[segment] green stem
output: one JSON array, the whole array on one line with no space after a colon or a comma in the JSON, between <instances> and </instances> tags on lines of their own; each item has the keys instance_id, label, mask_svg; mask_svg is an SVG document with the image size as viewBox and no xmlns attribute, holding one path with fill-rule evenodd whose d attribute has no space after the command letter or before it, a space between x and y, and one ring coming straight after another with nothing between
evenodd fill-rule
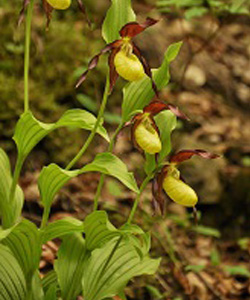
<instances>
[{"instance_id":1,"label":"green stem","mask_svg":"<svg viewBox=\"0 0 250 300\"><path fill-rule=\"evenodd\" d=\"M107 102L109 94L109 88L110 86L109 81L109 77L107 74L106 84L105 88L101 105L97 118L95 125L91 132L91 133L81 149L78 153L67 166L66 169L67 170L71 169L74 165L82 156L85 152L87 148L88 148L94 137L101 122Z\"/></svg>"},{"instance_id":2,"label":"green stem","mask_svg":"<svg viewBox=\"0 0 250 300\"><path fill-rule=\"evenodd\" d=\"M77 154L67 166L66 169L67 170L71 169L74 165L82 156L92 141L96 133L101 121L101 119L103 116L104 112L107 102L109 94L109 76L107 75L106 83L102 101L95 125L90 134L87 140L84 144L80 151ZM43 229L47 224L49 216L50 210L51 209L45 207L42 218L42 220L40 228Z\"/></svg>"},{"instance_id":3,"label":"green stem","mask_svg":"<svg viewBox=\"0 0 250 300\"><path fill-rule=\"evenodd\" d=\"M100 178L100 179L95 196L94 201L94 206L93 210L96 211L98 208L98 202L101 192L101 191L103 187L105 178L105 174L102 174ZM108 152L112 152L114 147L114 145L116 138L123 126L123 123L120 123L118 127L116 129L112 137L108 148Z\"/></svg>"},{"instance_id":4,"label":"green stem","mask_svg":"<svg viewBox=\"0 0 250 300\"><path fill-rule=\"evenodd\" d=\"M10 194L9 199L10 206L13 205L14 197L18 180L22 167L23 163L23 159L21 159L18 155L17 161L15 167L13 178L10 190Z\"/></svg>"},{"instance_id":5,"label":"green stem","mask_svg":"<svg viewBox=\"0 0 250 300\"><path fill-rule=\"evenodd\" d=\"M27 112L29 109L29 72L30 52L30 48L31 32L31 28L32 14L34 6L34 0L31 0L28 6L27 14L26 18L25 33L25 44L24 63L24 112Z\"/></svg>"},{"instance_id":6,"label":"green stem","mask_svg":"<svg viewBox=\"0 0 250 300\"><path fill-rule=\"evenodd\" d=\"M20 156L18 156L13 176L12 183L10 188L9 201L9 207L13 207L14 203L15 197L16 188L20 174L22 167L24 159L20 158ZM3 221L3 226L4 228L8 228L12 226L13 219L12 215L8 215Z\"/></svg>"},{"instance_id":7,"label":"green stem","mask_svg":"<svg viewBox=\"0 0 250 300\"><path fill-rule=\"evenodd\" d=\"M133 219L137 208L139 203L140 197L145 188L149 182L151 180L152 176L150 173L144 180L142 184L141 183L140 191L135 200L129 216L127 222L129 224L131 223Z\"/></svg>"},{"instance_id":8,"label":"green stem","mask_svg":"<svg viewBox=\"0 0 250 300\"><path fill-rule=\"evenodd\" d=\"M50 211L50 207L45 207L43 212L42 221L40 227L40 229L44 229L46 227L48 220Z\"/></svg>"}]
</instances>

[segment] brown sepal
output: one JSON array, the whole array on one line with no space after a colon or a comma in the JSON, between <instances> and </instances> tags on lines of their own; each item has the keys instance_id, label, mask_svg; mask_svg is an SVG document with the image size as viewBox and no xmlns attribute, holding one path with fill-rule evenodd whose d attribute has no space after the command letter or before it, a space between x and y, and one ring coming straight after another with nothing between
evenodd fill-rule
<instances>
[{"instance_id":1,"label":"brown sepal","mask_svg":"<svg viewBox=\"0 0 250 300\"><path fill-rule=\"evenodd\" d=\"M43 8L46 15L47 21L46 25L46 29L48 29L50 24L50 22L52 18L53 7L45 0L43 0Z\"/></svg>"},{"instance_id":2,"label":"brown sepal","mask_svg":"<svg viewBox=\"0 0 250 300\"><path fill-rule=\"evenodd\" d=\"M152 74L151 69L147 61L142 55L140 50L133 42L133 51L134 53L138 58L142 64L144 69L144 71L148 76L151 80L152 84L152 88L154 91L157 97L159 97L159 95L156 83L154 82Z\"/></svg>"},{"instance_id":3,"label":"brown sepal","mask_svg":"<svg viewBox=\"0 0 250 300\"><path fill-rule=\"evenodd\" d=\"M78 88L85 80L89 71L93 69L97 66L99 59L102 54L106 53L114 48L118 47L118 46L120 43L120 41L118 40L106 45L100 52L91 59L88 65L87 70L83 73L79 79L76 84L76 88Z\"/></svg>"},{"instance_id":4,"label":"brown sepal","mask_svg":"<svg viewBox=\"0 0 250 300\"><path fill-rule=\"evenodd\" d=\"M24 19L25 15L25 11L30 2L30 0L23 0L23 3L22 8L19 14L18 22L18 26L20 26Z\"/></svg>"},{"instance_id":5,"label":"brown sepal","mask_svg":"<svg viewBox=\"0 0 250 300\"><path fill-rule=\"evenodd\" d=\"M165 210L165 201L163 191L163 183L164 179L167 174L168 170L168 166L165 166L161 171L161 172L157 174L153 181L152 186L152 191L154 207L155 205L154 201L155 202L156 202L160 209L162 215L164 214Z\"/></svg>"},{"instance_id":6,"label":"brown sepal","mask_svg":"<svg viewBox=\"0 0 250 300\"><path fill-rule=\"evenodd\" d=\"M137 35L143 31L147 28L153 25L159 21L148 17L144 23L140 24L136 22L131 22L124 25L119 32L121 37L129 37L131 38Z\"/></svg>"},{"instance_id":7,"label":"brown sepal","mask_svg":"<svg viewBox=\"0 0 250 300\"><path fill-rule=\"evenodd\" d=\"M192 156L196 155L201 157L205 159L214 159L219 157L219 155L208 152L204 150L198 149L194 150L183 150L177 153L170 158L170 162L176 163L180 163L191 158Z\"/></svg>"},{"instance_id":8,"label":"brown sepal","mask_svg":"<svg viewBox=\"0 0 250 300\"><path fill-rule=\"evenodd\" d=\"M91 27L91 21L88 16L86 12L86 9L82 1L81 0L77 0L78 5L79 9L84 15L88 24L89 27Z\"/></svg>"},{"instance_id":9,"label":"brown sepal","mask_svg":"<svg viewBox=\"0 0 250 300\"><path fill-rule=\"evenodd\" d=\"M153 116L157 115L159 113L164 110L169 110L174 113L177 117L184 119L188 119L188 117L178 109L178 108L171 104L167 104L161 101L157 100L155 100L148 105L144 107L143 111L149 113Z\"/></svg>"},{"instance_id":10,"label":"brown sepal","mask_svg":"<svg viewBox=\"0 0 250 300\"><path fill-rule=\"evenodd\" d=\"M114 64L114 60L115 56L120 49L118 48L113 48L111 52L108 59L109 69L109 77L110 83L109 92L111 93L116 82L118 77L119 77L118 72L117 74L116 69Z\"/></svg>"},{"instance_id":11,"label":"brown sepal","mask_svg":"<svg viewBox=\"0 0 250 300\"><path fill-rule=\"evenodd\" d=\"M134 134L136 129L140 123L141 123L143 114L142 113L138 113L140 114L135 115L132 120L131 123L132 121L131 132L131 140L133 145L139 152L143 153L143 151L137 143L135 138L135 134Z\"/></svg>"}]
</instances>

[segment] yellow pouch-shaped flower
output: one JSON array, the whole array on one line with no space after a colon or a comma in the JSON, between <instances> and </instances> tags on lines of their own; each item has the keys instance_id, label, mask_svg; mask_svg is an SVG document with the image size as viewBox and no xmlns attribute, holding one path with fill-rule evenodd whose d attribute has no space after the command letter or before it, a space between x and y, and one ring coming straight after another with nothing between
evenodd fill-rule
<instances>
[{"instance_id":1,"label":"yellow pouch-shaped flower","mask_svg":"<svg viewBox=\"0 0 250 300\"><path fill-rule=\"evenodd\" d=\"M68 9L71 4L71 0L46 0L54 9L63 10Z\"/></svg>"},{"instance_id":2,"label":"yellow pouch-shaped flower","mask_svg":"<svg viewBox=\"0 0 250 300\"><path fill-rule=\"evenodd\" d=\"M142 64L136 55L132 54L126 54L126 52L121 50L115 55L114 62L115 68L118 74L125 79L129 81L136 81L142 79L145 75L144 69Z\"/></svg>"},{"instance_id":3,"label":"yellow pouch-shaped flower","mask_svg":"<svg viewBox=\"0 0 250 300\"><path fill-rule=\"evenodd\" d=\"M170 175L166 176L163 182L163 188L169 197L175 202L181 205L188 207L194 207L198 201L198 199L197 195L194 190L180 179L174 177Z\"/></svg>"},{"instance_id":4,"label":"yellow pouch-shaped flower","mask_svg":"<svg viewBox=\"0 0 250 300\"><path fill-rule=\"evenodd\" d=\"M158 133L151 123L150 125L150 120L146 119L140 123L136 128L134 134L136 142L139 146L142 149L146 152L150 154L153 154L158 153L161 151L162 147L161 141Z\"/></svg>"}]
</instances>

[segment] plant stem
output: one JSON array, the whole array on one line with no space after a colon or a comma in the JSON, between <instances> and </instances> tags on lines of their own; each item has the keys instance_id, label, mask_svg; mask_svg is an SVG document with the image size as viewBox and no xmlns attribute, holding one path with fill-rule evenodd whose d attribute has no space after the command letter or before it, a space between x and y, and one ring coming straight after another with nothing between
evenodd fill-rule
<instances>
[{"instance_id":1,"label":"plant stem","mask_svg":"<svg viewBox=\"0 0 250 300\"><path fill-rule=\"evenodd\" d=\"M48 220L50 211L50 207L45 207L43 212L42 221L40 227L40 229L44 229L46 227Z\"/></svg>"},{"instance_id":2,"label":"plant stem","mask_svg":"<svg viewBox=\"0 0 250 300\"><path fill-rule=\"evenodd\" d=\"M106 83L102 101L101 105L97 118L95 125L91 132L91 133L81 149L78 153L67 166L66 169L67 170L71 169L74 165L82 156L92 141L100 124L101 120L103 116L109 94L109 85L110 87L109 80L109 76L107 75Z\"/></svg>"},{"instance_id":3,"label":"plant stem","mask_svg":"<svg viewBox=\"0 0 250 300\"><path fill-rule=\"evenodd\" d=\"M94 206L93 210L96 211L98 208L98 202L101 192L102 188L104 184L105 176L105 174L102 174L100 178L100 179L95 196L94 201ZM112 152L114 147L115 140L116 138L123 126L123 125L122 121L116 129L112 137L108 148L108 152Z\"/></svg>"},{"instance_id":4,"label":"plant stem","mask_svg":"<svg viewBox=\"0 0 250 300\"><path fill-rule=\"evenodd\" d=\"M28 6L26 19L25 32L25 44L24 63L24 112L27 112L29 109L29 72L30 52L30 48L31 32L31 28L32 14L34 6L34 0L31 0Z\"/></svg>"},{"instance_id":5,"label":"plant stem","mask_svg":"<svg viewBox=\"0 0 250 300\"><path fill-rule=\"evenodd\" d=\"M23 159L20 159L20 156L18 156L17 161L15 167L12 183L10 190L10 192L9 201L11 206L13 203L14 195L15 193L18 180L21 170L23 162Z\"/></svg>"},{"instance_id":6,"label":"plant stem","mask_svg":"<svg viewBox=\"0 0 250 300\"><path fill-rule=\"evenodd\" d=\"M18 155L13 176L12 185L11 183L9 198L9 206L12 207L13 207L14 203L16 188L18 181L19 176L21 171L24 159L19 157ZM10 216L6 218L7 219L2 222L4 223L3 226L4 228L8 228L12 225L12 216Z\"/></svg>"},{"instance_id":7,"label":"plant stem","mask_svg":"<svg viewBox=\"0 0 250 300\"><path fill-rule=\"evenodd\" d=\"M139 194L137 196L135 200L129 216L127 222L127 224L130 224L131 223L133 219L137 208L139 203L140 197L145 188L150 180L151 180L152 176L150 173L144 180L141 185Z\"/></svg>"}]
</instances>

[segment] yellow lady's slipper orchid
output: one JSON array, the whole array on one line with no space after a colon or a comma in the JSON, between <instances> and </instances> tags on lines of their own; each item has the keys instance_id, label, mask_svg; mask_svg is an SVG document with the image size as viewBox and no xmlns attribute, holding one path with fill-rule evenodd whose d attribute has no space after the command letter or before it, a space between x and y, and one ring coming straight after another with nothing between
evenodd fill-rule
<instances>
[{"instance_id":1,"label":"yellow lady's slipper orchid","mask_svg":"<svg viewBox=\"0 0 250 300\"><path fill-rule=\"evenodd\" d=\"M54 9L63 10L68 9L71 4L71 0L46 0Z\"/></svg>"},{"instance_id":2,"label":"yellow lady's slipper orchid","mask_svg":"<svg viewBox=\"0 0 250 300\"><path fill-rule=\"evenodd\" d=\"M149 27L154 25L157 21L151 18L147 18L145 22L141 24L135 22L131 22L124 25L119 32L121 38L116 40L111 43L106 45L101 51L90 60L87 70L84 72L77 82L76 87L79 87L86 78L88 72L96 67L98 63L100 56L105 53L110 52L109 59L109 67L110 71L109 74L110 92L111 92L119 75L125 79L129 81L135 81L139 80L145 76L148 76L151 80L153 89L156 95L158 95L157 87L152 77L152 73L150 68L146 60L142 55L139 49L133 41L133 38L142 32Z\"/></svg>"},{"instance_id":3,"label":"yellow lady's slipper orchid","mask_svg":"<svg viewBox=\"0 0 250 300\"><path fill-rule=\"evenodd\" d=\"M170 175L171 176L166 176L163 182L163 188L167 194L172 200L178 204L188 207L193 207L197 204L198 200L197 194L196 194L194 190L180 179L174 177Z\"/></svg>"},{"instance_id":4,"label":"yellow lady's slipper orchid","mask_svg":"<svg viewBox=\"0 0 250 300\"><path fill-rule=\"evenodd\" d=\"M142 149L146 152L150 154L153 154L158 153L161 151L162 147L161 141L159 135L157 131L154 127L151 120L147 117L135 128L134 134L136 142L139 146Z\"/></svg>"},{"instance_id":5,"label":"yellow lady's slipper orchid","mask_svg":"<svg viewBox=\"0 0 250 300\"><path fill-rule=\"evenodd\" d=\"M142 79L145 75L144 69L141 62L140 61L136 55L132 54L127 54L124 50L120 50L115 56L114 61L115 68L118 74L125 79L129 81L136 81Z\"/></svg>"},{"instance_id":6,"label":"yellow lady's slipper orchid","mask_svg":"<svg viewBox=\"0 0 250 300\"><path fill-rule=\"evenodd\" d=\"M165 204L164 197L162 197L162 190L164 190L169 198L175 202L181 205L188 207L193 207L194 215L196 215L195 205L196 205L198 201L198 197L195 191L188 185L184 182L177 167L179 163L181 163L189 159L195 155L201 157L205 159L214 159L219 157L218 155L199 149L194 150L182 150L170 157L169 163L162 167L161 171L157 175L153 181L152 190L155 202L159 207L162 213L164 213Z\"/></svg>"}]
</instances>

